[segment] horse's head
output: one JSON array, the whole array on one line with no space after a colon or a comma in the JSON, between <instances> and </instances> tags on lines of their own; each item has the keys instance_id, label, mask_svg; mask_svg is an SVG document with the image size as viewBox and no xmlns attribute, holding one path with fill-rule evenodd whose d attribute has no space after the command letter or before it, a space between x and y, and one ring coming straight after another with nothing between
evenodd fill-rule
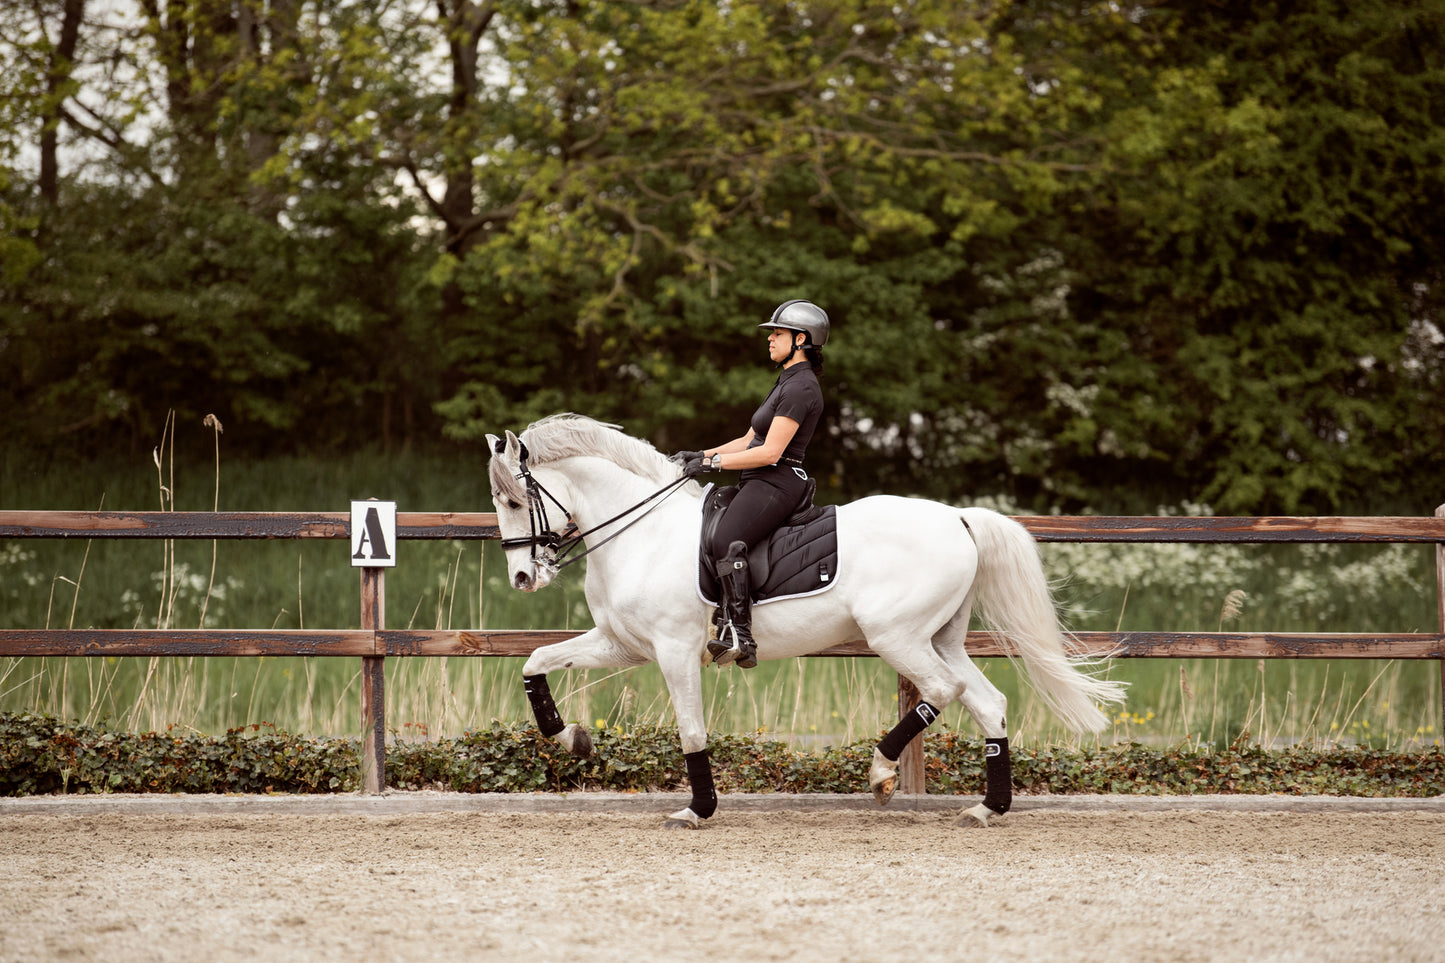
<instances>
[{"instance_id":1,"label":"horse's head","mask_svg":"<svg viewBox=\"0 0 1445 963\"><path fill-rule=\"evenodd\" d=\"M525 591L535 591L549 584L558 568L587 555L567 556L585 537L572 525L585 527L584 515L598 528L638 511L639 518L651 511L653 486L669 492L680 486L696 491L697 485L680 477L680 467L657 451L650 443L628 437L617 426L565 412L536 421L523 432L525 440L508 431L503 438L487 435L491 451L490 482L512 586ZM595 473L585 484L577 478L578 464L610 463L614 470L607 482L599 484ZM603 539L604 543L634 523L628 520ZM534 469L544 473L556 496L533 474Z\"/></svg>"},{"instance_id":2,"label":"horse's head","mask_svg":"<svg viewBox=\"0 0 1445 963\"><path fill-rule=\"evenodd\" d=\"M508 568L509 582L513 587L526 592L534 592L547 586L555 575L554 542L558 536L551 523L566 525L565 512L555 505L549 514L544 494L539 492L526 464L526 449L518 437L509 430L503 439L491 434L486 436L491 455L489 470L492 496Z\"/></svg>"}]
</instances>

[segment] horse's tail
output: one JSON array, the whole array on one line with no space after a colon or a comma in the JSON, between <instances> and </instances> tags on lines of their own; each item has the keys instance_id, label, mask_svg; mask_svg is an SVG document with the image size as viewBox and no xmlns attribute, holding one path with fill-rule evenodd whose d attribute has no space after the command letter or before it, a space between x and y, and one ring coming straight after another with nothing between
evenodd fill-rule
<instances>
[{"instance_id":1,"label":"horse's tail","mask_svg":"<svg viewBox=\"0 0 1445 963\"><path fill-rule=\"evenodd\" d=\"M1016 521L986 508L964 508L960 512L979 548L979 565L975 583L975 609L986 626L1005 635L1022 663L1030 682L1051 710L1074 732L1096 732L1109 725L1109 718L1097 705L1122 703L1127 683L1102 679L1084 670L1099 664L1081 653L1077 643L1060 627L1052 595L1032 534Z\"/></svg>"}]
</instances>

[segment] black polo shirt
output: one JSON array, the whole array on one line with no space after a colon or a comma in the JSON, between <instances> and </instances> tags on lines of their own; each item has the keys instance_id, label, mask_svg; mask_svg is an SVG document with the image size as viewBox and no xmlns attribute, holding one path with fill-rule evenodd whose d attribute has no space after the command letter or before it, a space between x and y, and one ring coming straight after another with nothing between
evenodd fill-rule
<instances>
[{"instance_id":1,"label":"black polo shirt","mask_svg":"<svg viewBox=\"0 0 1445 963\"><path fill-rule=\"evenodd\" d=\"M799 426L779 462L801 465L808 445L823 411L823 397L820 384L811 364L804 362L782 370L777 382L763 403L754 413L750 422L754 437L749 447L756 447L763 444L773 419L780 416L789 418L797 422Z\"/></svg>"}]
</instances>

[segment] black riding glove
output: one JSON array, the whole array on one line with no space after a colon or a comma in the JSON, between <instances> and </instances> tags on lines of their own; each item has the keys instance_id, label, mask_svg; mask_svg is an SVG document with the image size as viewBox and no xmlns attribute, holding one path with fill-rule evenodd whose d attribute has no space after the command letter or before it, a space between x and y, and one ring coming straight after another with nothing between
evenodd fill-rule
<instances>
[{"instance_id":1,"label":"black riding glove","mask_svg":"<svg viewBox=\"0 0 1445 963\"><path fill-rule=\"evenodd\" d=\"M688 478L694 478L704 472L719 470L711 458L699 451L682 451L671 456L671 460L678 462L682 465L682 474Z\"/></svg>"}]
</instances>

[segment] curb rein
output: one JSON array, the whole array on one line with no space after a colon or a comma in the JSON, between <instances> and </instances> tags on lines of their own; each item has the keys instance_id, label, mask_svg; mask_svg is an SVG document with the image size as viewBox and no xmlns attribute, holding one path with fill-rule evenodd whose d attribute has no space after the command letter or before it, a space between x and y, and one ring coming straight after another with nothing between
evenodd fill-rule
<instances>
[{"instance_id":1,"label":"curb rein","mask_svg":"<svg viewBox=\"0 0 1445 963\"><path fill-rule=\"evenodd\" d=\"M529 455L526 445L519 441L519 471L515 477L524 481L527 490L530 535L499 541L503 551L528 546L533 561L557 571L582 559L624 532L661 504L655 505L593 546L572 557L566 557L590 535L623 518L663 496L673 493L690 478L684 475L614 516L586 531L579 531L571 518L571 512L533 476L527 464ZM549 499L567 519L567 529L561 533L554 530L548 517L546 503ZM548 549L552 555L539 557L538 546ZM499 441L494 453L501 454L504 450Z\"/></svg>"}]
</instances>

